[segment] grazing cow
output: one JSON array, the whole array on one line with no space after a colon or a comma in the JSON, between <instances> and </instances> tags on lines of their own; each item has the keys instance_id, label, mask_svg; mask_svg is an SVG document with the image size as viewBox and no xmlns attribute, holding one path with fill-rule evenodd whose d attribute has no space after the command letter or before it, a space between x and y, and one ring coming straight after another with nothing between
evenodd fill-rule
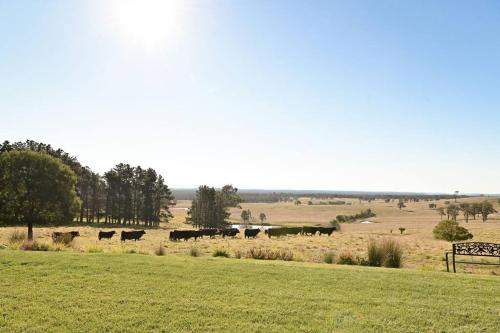
<instances>
[{"instance_id":1,"label":"grazing cow","mask_svg":"<svg viewBox=\"0 0 500 333\"><path fill-rule=\"evenodd\" d=\"M222 235L224 239L226 236L233 237L234 237L241 232L239 230L238 228L229 228L227 229L223 229L222 231Z\"/></svg>"},{"instance_id":2,"label":"grazing cow","mask_svg":"<svg viewBox=\"0 0 500 333\"><path fill-rule=\"evenodd\" d=\"M301 229L303 229L302 234L305 235L309 235L314 236L318 231L318 227L315 227L305 226Z\"/></svg>"},{"instance_id":3,"label":"grazing cow","mask_svg":"<svg viewBox=\"0 0 500 333\"><path fill-rule=\"evenodd\" d=\"M208 237L213 238L220 233L218 229L200 229L199 232L199 237L203 238L203 236L210 236Z\"/></svg>"},{"instance_id":4,"label":"grazing cow","mask_svg":"<svg viewBox=\"0 0 500 333\"><path fill-rule=\"evenodd\" d=\"M286 228L270 228L265 231L265 235L266 233L270 239L272 236L279 237L286 235Z\"/></svg>"},{"instance_id":5,"label":"grazing cow","mask_svg":"<svg viewBox=\"0 0 500 333\"><path fill-rule=\"evenodd\" d=\"M111 239L116 233L115 231L111 231L107 232L103 231L99 231L98 236L98 238L99 240L104 239Z\"/></svg>"},{"instance_id":6,"label":"grazing cow","mask_svg":"<svg viewBox=\"0 0 500 333\"><path fill-rule=\"evenodd\" d=\"M121 242L125 242L127 240L132 240L136 241L140 239L145 233L145 231L144 230L141 230L137 231L122 231L121 234Z\"/></svg>"},{"instance_id":7,"label":"grazing cow","mask_svg":"<svg viewBox=\"0 0 500 333\"><path fill-rule=\"evenodd\" d=\"M244 233L244 237L247 238L256 238L260 231L260 229L245 229Z\"/></svg>"},{"instance_id":8,"label":"grazing cow","mask_svg":"<svg viewBox=\"0 0 500 333\"><path fill-rule=\"evenodd\" d=\"M71 241L76 237L80 236L80 235L79 231L71 231L69 232L53 232L52 234L52 238L54 242L58 241L59 240L63 237L67 236L71 237Z\"/></svg>"},{"instance_id":9,"label":"grazing cow","mask_svg":"<svg viewBox=\"0 0 500 333\"><path fill-rule=\"evenodd\" d=\"M336 227L319 227L318 229L320 237L323 234L327 234L329 237L336 229Z\"/></svg>"},{"instance_id":10,"label":"grazing cow","mask_svg":"<svg viewBox=\"0 0 500 333\"><path fill-rule=\"evenodd\" d=\"M286 229L283 231L286 232L286 235L297 235L302 233L302 227L287 227L282 229Z\"/></svg>"},{"instance_id":11,"label":"grazing cow","mask_svg":"<svg viewBox=\"0 0 500 333\"><path fill-rule=\"evenodd\" d=\"M189 240L190 238L194 238L196 241L198 237L201 237L201 232L197 230L174 230L170 232L169 239L173 241L176 241L182 239L185 241Z\"/></svg>"}]
</instances>

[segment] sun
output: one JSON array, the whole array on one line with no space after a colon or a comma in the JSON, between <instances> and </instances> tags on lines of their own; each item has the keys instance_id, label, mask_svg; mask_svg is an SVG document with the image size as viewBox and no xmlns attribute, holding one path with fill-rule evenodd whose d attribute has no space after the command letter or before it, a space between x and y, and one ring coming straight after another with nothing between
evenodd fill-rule
<instances>
[{"instance_id":1,"label":"sun","mask_svg":"<svg viewBox=\"0 0 500 333\"><path fill-rule=\"evenodd\" d=\"M183 0L113 0L108 3L109 7L110 21L113 28L120 36L124 40L132 45L142 47L148 50L151 50L168 46L180 37L182 24L184 13Z\"/></svg>"}]
</instances>

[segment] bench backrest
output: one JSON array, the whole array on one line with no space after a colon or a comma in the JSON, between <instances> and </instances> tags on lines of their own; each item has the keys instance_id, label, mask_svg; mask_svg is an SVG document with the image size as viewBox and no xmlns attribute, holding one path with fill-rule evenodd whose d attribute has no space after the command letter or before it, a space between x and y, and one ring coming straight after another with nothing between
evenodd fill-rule
<instances>
[{"instance_id":1,"label":"bench backrest","mask_svg":"<svg viewBox=\"0 0 500 333\"><path fill-rule=\"evenodd\" d=\"M475 242L468 242L464 243L453 243L453 253L456 255L484 256L493 257L500 257L500 244L493 243Z\"/></svg>"}]
</instances>

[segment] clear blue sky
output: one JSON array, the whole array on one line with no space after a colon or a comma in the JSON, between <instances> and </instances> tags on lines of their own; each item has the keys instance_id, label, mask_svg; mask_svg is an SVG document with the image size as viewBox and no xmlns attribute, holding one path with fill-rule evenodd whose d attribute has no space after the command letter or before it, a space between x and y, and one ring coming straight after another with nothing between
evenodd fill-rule
<instances>
[{"instance_id":1,"label":"clear blue sky","mask_svg":"<svg viewBox=\"0 0 500 333\"><path fill-rule=\"evenodd\" d=\"M229 182L241 188L418 191L499 193L500 185L500 2L496 1L221 1L101 1L44 1L0 0L0 140L24 140L29 138L63 148L100 173L121 162L153 167L165 175L171 187L192 187L204 184L219 186Z\"/></svg>"}]
</instances>

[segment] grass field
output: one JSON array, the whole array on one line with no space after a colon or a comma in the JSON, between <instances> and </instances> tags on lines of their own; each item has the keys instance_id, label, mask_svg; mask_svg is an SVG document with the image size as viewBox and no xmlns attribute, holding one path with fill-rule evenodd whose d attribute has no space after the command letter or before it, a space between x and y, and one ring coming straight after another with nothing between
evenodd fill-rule
<instances>
[{"instance_id":1,"label":"grass field","mask_svg":"<svg viewBox=\"0 0 500 333\"><path fill-rule=\"evenodd\" d=\"M126 254L54 252L33 252L0 250L0 332L131 332L135 331L162 332L188 331L207 332L288 332L292 331L313 332L497 332L500 325L500 278L493 276L454 274L408 270L387 269L287 262L271 262L203 257L197 258L181 255L160 257L135 254Z\"/></svg>"},{"instance_id":2,"label":"grass field","mask_svg":"<svg viewBox=\"0 0 500 333\"><path fill-rule=\"evenodd\" d=\"M294 254L294 260L319 263L327 252L350 252L355 256L366 256L366 249L369 239L393 238L400 242L404 250L404 267L425 270L444 270L443 253L450 250L451 246L449 242L433 239L432 230L440 218L436 211L428 208L429 202L407 203L407 207L400 211L396 206L397 202L386 203L381 200L360 203L358 199L346 199L351 205L334 206L318 205L309 206L305 204L297 206L292 203L243 203L242 208L251 210L255 218L262 211L268 216L267 223L279 225L328 225L330 220L339 214L354 214L370 207L378 216L368 219L375 223L369 224L352 223L342 225L342 232L334 233L331 237L321 236L312 237L292 236L269 240L262 232L256 240L244 240L242 233L235 239L207 239L176 242L168 241L168 230L180 228L192 228L184 223L188 201L180 201L173 211L175 217L169 224L163 224L160 229L148 230L142 240L137 242L130 241L124 244L119 242L119 236L111 240L97 241L97 234L101 228L84 226L55 228L35 228L35 237L39 242L51 244L51 233L56 230L64 231L78 229L82 237L76 238L72 247L64 250L83 252L116 252L121 253L131 251L153 254L160 246L164 246L168 254L186 254L194 247L205 255L210 255L215 249L224 248L233 255L238 252L243 253L254 247L277 250L290 249ZM484 224L479 218L466 224L463 220L458 220L474 234L474 240L500 243L500 214L495 214ZM500 274L500 268L495 266L459 265L459 271ZM0 228L0 244L8 244L8 237L16 229L25 231L25 228ZM232 209L232 220L239 224L240 209ZM484 198L470 198L458 200L470 202L484 200ZM490 199L495 205L496 209L500 211L496 199ZM397 228L404 227L406 230L402 236ZM437 202L438 206L444 206L444 199Z\"/></svg>"}]
</instances>

